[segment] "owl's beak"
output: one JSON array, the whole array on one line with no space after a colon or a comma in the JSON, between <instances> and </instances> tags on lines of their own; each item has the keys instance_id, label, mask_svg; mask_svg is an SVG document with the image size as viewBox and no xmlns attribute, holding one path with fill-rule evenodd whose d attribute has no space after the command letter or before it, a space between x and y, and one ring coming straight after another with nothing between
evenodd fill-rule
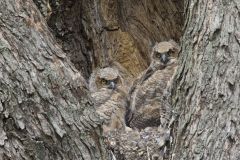
<instances>
[{"instance_id":1,"label":"owl's beak","mask_svg":"<svg viewBox=\"0 0 240 160\"><path fill-rule=\"evenodd\" d=\"M111 81L110 80L109 87L107 88L112 89L114 90L116 87L116 86L115 82Z\"/></svg>"},{"instance_id":2,"label":"owl's beak","mask_svg":"<svg viewBox=\"0 0 240 160\"><path fill-rule=\"evenodd\" d=\"M162 63L167 64L170 59L169 58L168 54L166 53L162 53L160 59Z\"/></svg>"}]
</instances>

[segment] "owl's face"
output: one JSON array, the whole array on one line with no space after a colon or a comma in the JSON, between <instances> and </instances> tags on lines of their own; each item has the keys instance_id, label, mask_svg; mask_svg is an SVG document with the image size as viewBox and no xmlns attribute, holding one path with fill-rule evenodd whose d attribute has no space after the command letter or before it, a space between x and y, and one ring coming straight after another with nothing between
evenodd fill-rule
<instances>
[{"instance_id":1,"label":"owl's face","mask_svg":"<svg viewBox=\"0 0 240 160\"><path fill-rule=\"evenodd\" d=\"M175 57L173 52L170 50L166 52L160 52L154 51L154 59L157 60L166 65L169 61Z\"/></svg>"},{"instance_id":2,"label":"owl's face","mask_svg":"<svg viewBox=\"0 0 240 160\"><path fill-rule=\"evenodd\" d=\"M117 86L121 84L121 79L117 70L107 67L107 68L100 69L97 77L96 80L97 87L98 89L103 88L109 89L113 90L117 88Z\"/></svg>"},{"instance_id":3,"label":"owl's face","mask_svg":"<svg viewBox=\"0 0 240 160\"><path fill-rule=\"evenodd\" d=\"M158 43L158 44L154 46L152 57L153 60L158 61L165 65L169 63L172 59L176 59L178 57L179 49L178 47L173 45L172 43L168 42L162 42Z\"/></svg>"},{"instance_id":4,"label":"owl's face","mask_svg":"<svg viewBox=\"0 0 240 160\"><path fill-rule=\"evenodd\" d=\"M97 81L98 88L105 88L112 89L112 90L116 89L117 85L119 81L119 78L111 79L99 78Z\"/></svg>"}]
</instances>

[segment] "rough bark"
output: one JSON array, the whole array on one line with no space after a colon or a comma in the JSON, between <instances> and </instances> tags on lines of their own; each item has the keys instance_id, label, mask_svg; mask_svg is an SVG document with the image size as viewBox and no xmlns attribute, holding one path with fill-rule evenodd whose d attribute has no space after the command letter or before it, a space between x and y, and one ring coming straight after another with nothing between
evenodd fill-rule
<instances>
[{"instance_id":1,"label":"rough bark","mask_svg":"<svg viewBox=\"0 0 240 160\"><path fill-rule=\"evenodd\" d=\"M37 159L41 160L52 159L107 159L107 153L102 142L100 126L101 122L96 114L93 106L88 95L87 85L84 79L81 75L70 62L48 29L46 22L40 14L32 0L1 0L0 3L0 159L6 160Z\"/></svg>"},{"instance_id":2,"label":"rough bark","mask_svg":"<svg viewBox=\"0 0 240 160\"><path fill-rule=\"evenodd\" d=\"M206 159L230 159L235 160L240 159L240 109L239 111L240 103L240 40L240 1L236 0L229 1L215 0L206 1L204 0L187 0L185 6L186 20L185 29L182 41L182 50L180 58L180 65L175 80L173 94L173 104L177 119L175 124L172 160Z\"/></svg>"}]
</instances>

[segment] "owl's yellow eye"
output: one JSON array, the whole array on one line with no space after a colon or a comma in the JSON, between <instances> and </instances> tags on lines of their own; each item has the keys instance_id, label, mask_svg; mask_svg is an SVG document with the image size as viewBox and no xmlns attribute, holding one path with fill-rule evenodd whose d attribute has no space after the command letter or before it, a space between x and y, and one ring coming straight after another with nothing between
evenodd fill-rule
<instances>
[{"instance_id":1,"label":"owl's yellow eye","mask_svg":"<svg viewBox=\"0 0 240 160\"><path fill-rule=\"evenodd\" d=\"M167 53L168 56L171 56L174 52L171 50L170 49Z\"/></svg>"},{"instance_id":2,"label":"owl's yellow eye","mask_svg":"<svg viewBox=\"0 0 240 160\"><path fill-rule=\"evenodd\" d=\"M102 84L107 85L108 81L107 83L107 80L103 79L101 80Z\"/></svg>"},{"instance_id":3,"label":"owl's yellow eye","mask_svg":"<svg viewBox=\"0 0 240 160\"><path fill-rule=\"evenodd\" d=\"M154 53L156 58L160 58L161 57L161 53L154 51Z\"/></svg>"}]
</instances>

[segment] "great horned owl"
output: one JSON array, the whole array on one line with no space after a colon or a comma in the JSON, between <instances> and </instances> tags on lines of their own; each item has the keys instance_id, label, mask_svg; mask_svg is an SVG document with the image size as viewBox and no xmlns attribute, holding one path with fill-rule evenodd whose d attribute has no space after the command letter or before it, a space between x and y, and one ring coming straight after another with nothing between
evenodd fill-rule
<instances>
[{"instance_id":1,"label":"great horned owl","mask_svg":"<svg viewBox=\"0 0 240 160\"><path fill-rule=\"evenodd\" d=\"M92 97L95 104L97 113L101 116L100 117L104 119L103 130L105 132L106 132L117 129L122 129L125 127L124 118L125 109L126 97L126 93L123 79L121 77L117 68L106 67L101 69L96 69L91 75L89 82L89 88L91 93L91 97Z\"/></svg>"},{"instance_id":2,"label":"great horned owl","mask_svg":"<svg viewBox=\"0 0 240 160\"><path fill-rule=\"evenodd\" d=\"M128 102L129 106L127 107L126 118L125 116L127 125L133 128L143 129L147 127L159 126L163 121L168 119L168 109L162 101L162 97L166 88L170 85L171 78L173 75L177 67L177 57L180 49L178 45L173 41L166 42L161 42L155 45L151 54L151 64L147 69L134 83L129 93Z\"/></svg>"}]
</instances>

